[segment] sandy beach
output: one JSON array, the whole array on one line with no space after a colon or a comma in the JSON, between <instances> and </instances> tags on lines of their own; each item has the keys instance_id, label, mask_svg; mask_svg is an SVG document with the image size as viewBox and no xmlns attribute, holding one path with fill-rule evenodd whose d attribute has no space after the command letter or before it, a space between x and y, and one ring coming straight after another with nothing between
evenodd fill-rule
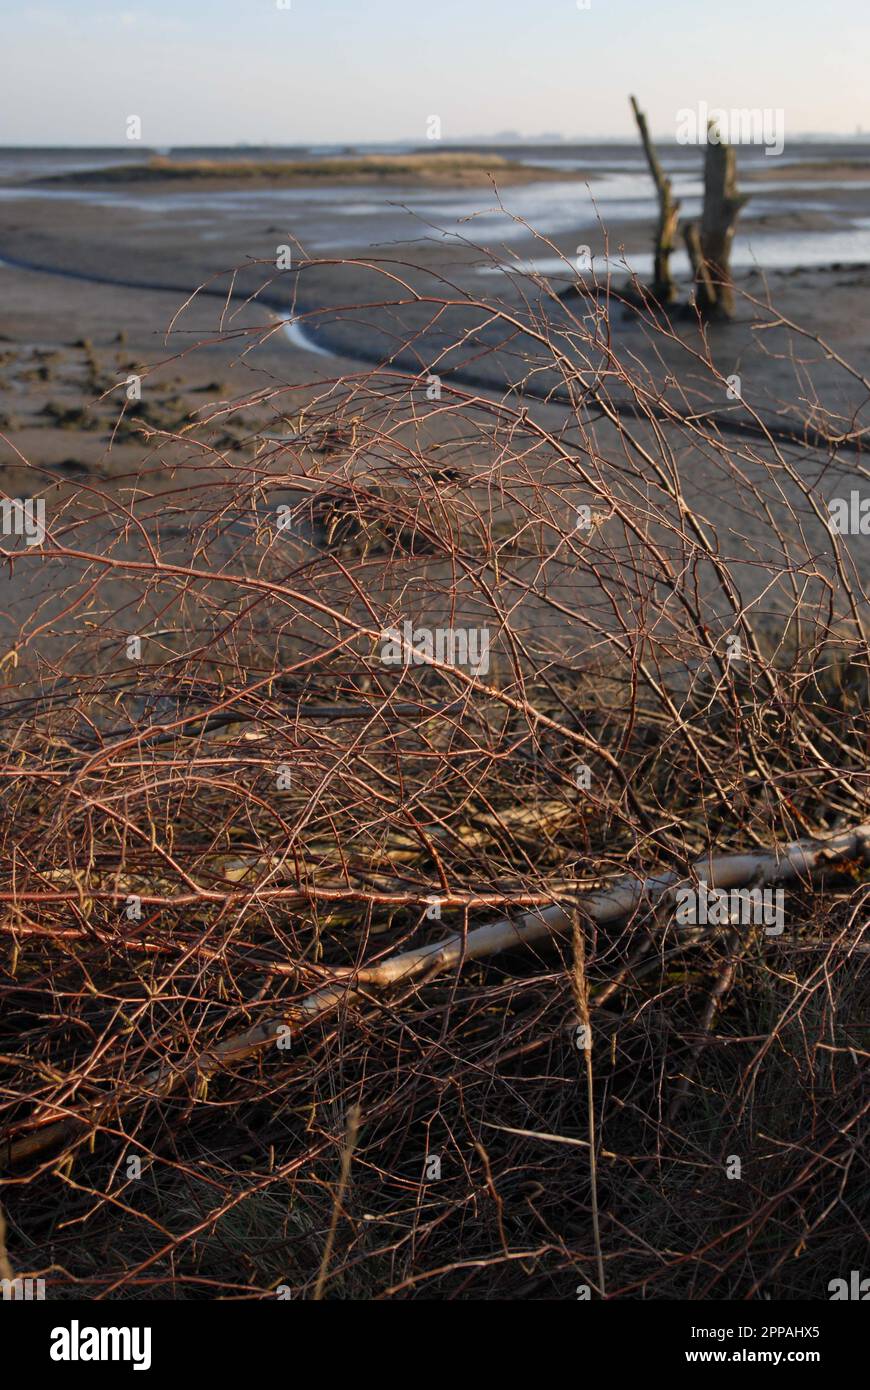
<instances>
[{"instance_id":1,"label":"sandy beach","mask_svg":"<svg viewBox=\"0 0 870 1390\"><path fill-rule=\"evenodd\" d=\"M494 192L431 189L423 182L364 193L351 185L320 188L320 177L287 190L243 187L230 176L203 190L196 179L142 184L92 169L41 171L38 188L25 178L25 156L0 190L0 278L5 308L0 377L5 487L13 496L32 489L37 476L58 487L92 481L129 490L138 475L159 489L184 461L182 448L148 430L179 433L206 414L216 419L212 439L218 450L245 450L251 437L286 432L288 399L295 409L322 390L318 383L356 376L388 358L401 373L424 380L435 364L444 381L499 397L512 384L550 426L571 433L571 413L558 404L559 384L551 369L522 383L538 347L468 303L498 299L519 322L540 313L561 333L574 332L571 302L555 299L576 281L575 252L584 238L602 298L628 284L629 266L642 277L653 202L635 150L576 152L582 168L554 181ZM740 377L742 400L728 400L704 366L705 334L695 322L679 324L672 339L656 337L616 303L611 314L612 352L636 364L678 409L717 409L725 430L818 428L846 433L864 396L870 358L863 305L870 282L870 182L840 157L823 166L795 154L773 180L761 155L745 170L752 195L735 248L739 314L711 338L712 360L723 378ZM751 536L763 547L764 518L749 516L701 452L683 465L687 495L727 535ZM849 492L863 477L854 448L796 452L797 468L827 496ZM689 201L697 187L697 153L680 149L674 156ZM7 623L29 603L23 569L8 584ZM811 516L805 534L792 540L809 565L825 539ZM134 415L124 396L131 372L147 385ZM754 596L768 588L763 566L750 566L743 577ZM429 300L446 292L455 302L434 321ZM839 260L841 239L848 234L860 259ZM493 157L492 180L504 162L519 168L515 151ZM597 426L602 450L615 447L605 420ZM823 344L832 344L858 375L849 376ZM436 440L450 425L435 418L425 427ZM854 562L866 578L869 557L857 546ZM227 404L251 402L228 419ZM586 361L600 364L607 355L593 349ZM277 269L282 246L292 268ZM811 377L814 397L800 402ZM805 192L810 167L816 192ZM399 327L394 299L403 300Z\"/></svg>"}]
</instances>

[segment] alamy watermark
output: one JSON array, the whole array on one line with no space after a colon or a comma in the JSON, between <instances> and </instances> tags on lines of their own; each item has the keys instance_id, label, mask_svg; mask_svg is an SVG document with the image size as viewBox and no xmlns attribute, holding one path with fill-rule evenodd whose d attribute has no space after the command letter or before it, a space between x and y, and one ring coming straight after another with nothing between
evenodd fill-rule
<instances>
[{"instance_id":1,"label":"alamy watermark","mask_svg":"<svg viewBox=\"0 0 870 1390\"><path fill-rule=\"evenodd\" d=\"M27 546L41 544L45 536L45 498L13 499L4 497L0 502L0 533L4 536L22 536Z\"/></svg>"},{"instance_id":2,"label":"alamy watermark","mask_svg":"<svg viewBox=\"0 0 870 1390\"><path fill-rule=\"evenodd\" d=\"M490 641L488 628L415 628L412 622L405 620L401 633L398 628L386 629L380 654L381 661L387 665L421 665L435 661L444 665L469 668L474 675L486 675L489 670Z\"/></svg>"},{"instance_id":3,"label":"alamy watermark","mask_svg":"<svg viewBox=\"0 0 870 1390\"><path fill-rule=\"evenodd\" d=\"M750 144L764 145L766 157L783 153L785 137L783 108L742 108L738 109L710 108L702 100L696 108L682 108L677 111L676 141L680 144L726 143L731 145Z\"/></svg>"},{"instance_id":4,"label":"alamy watermark","mask_svg":"<svg viewBox=\"0 0 870 1390\"><path fill-rule=\"evenodd\" d=\"M0 1301L45 1301L45 1280L41 1278L29 1278L15 1277L0 1279Z\"/></svg>"},{"instance_id":5,"label":"alamy watermark","mask_svg":"<svg viewBox=\"0 0 870 1390\"><path fill-rule=\"evenodd\" d=\"M134 1371L147 1370L151 1367L151 1327L108 1327L82 1326L77 1319L72 1319L69 1326L57 1326L51 1331L50 1359L56 1362L80 1361L85 1362L132 1362Z\"/></svg>"},{"instance_id":6,"label":"alamy watermark","mask_svg":"<svg viewBox=\"0 0 870 1390\"><path fill-rule=\"evenodd\" d=\"M829 521L829 529L836 534L863 535L870 535L870 497L862 499L858 490L854 489L850 491L848 499L839 497L831 499L828 503Z\"/></svg>"},{"instance_id":7,"label":"alamy watermark","mask_svg":"<svg viewBox=\"0 0 870 1390\"><path fill-rule=\"evenodd\" d=\"M784 931L784 891L758 888L728 890L712 888L702 881L696 887L681 887L676 890L676 921L678 925L722 925L763 926L766 935L778 936Z\"/></svg>"},{"instance_id":8,"label":"alamy watermark","mask_svg":"<svg viewBox=\"0 0 870 1390\"><path fill-rule=\"evenodd\" d=\"M856 1270L851 1270L848 1281L844 1278L835 1278L829 1282L828 1289L831 1301L845 1300L858 1301L870 1301L870 1278L862 1278L860 1272Z\"/></svg>"}]
</instances>

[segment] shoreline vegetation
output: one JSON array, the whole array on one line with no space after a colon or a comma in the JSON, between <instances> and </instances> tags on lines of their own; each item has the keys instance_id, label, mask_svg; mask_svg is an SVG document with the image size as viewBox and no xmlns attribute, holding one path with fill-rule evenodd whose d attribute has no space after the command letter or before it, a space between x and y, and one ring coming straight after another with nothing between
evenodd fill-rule
<instances>
[{"instance_id":1,"label":"shoreline vegetation","mask_svg":"<svg viewBox=\"0 0 870 1390\"><path fill-rule=\"evenodd\" d=\"M847 159L834 161L811 160L801 161L790 164L758 167L741 171L741 177L748 181L771 181L787 183L796 179L822 182L833 181L851 181L860 182L870 180L870 159Z\"/></svg>"},{"instance_id":2,"label":"shoreline vegetation","mask_svg":"<svg viewBox=\"0 0 870 1390\"><path fill-rule=\"evenodd\" d=\"M501 154L445 151L398 154L337 155L320 158L202 158L155 155L140 162L124 162L96 169L78 169L27 180L34 188L60 186L151 185L166 183L229 184L238 183L246 186L315 187L330 182L345 184L416 184L441 187L482 187L493 182L515 185L550 181L589 182L603 178L604 169L572 169L523 163ZM807 159L784 165L763 164L740 169L740 177L747 183L833 182L870 183L870 159L857 158L829 161Z\"/></svg>"},{"instance_id":3,"label":"shoreline vegetation","mask_svg":"<svg viewBox=\"0 0 870 1390\"><path fill-rule=\"evenodd\" d=\"M477 266L500 260L498 219L472 222L461 246L429 229L494 197L340 195L340 183L473 185L573 178L571 189L534 188L507 254L581 257L583 174L456 152L221 163L143 148L113 168L29 180L26 199L0 202L4 494L2 928L0 1044L4 1060L0 1273L45 1280L51 1299L312 1299L825 1300L864 1260L866 1100L870 567L865 538L868 270L768 270L765 257L734 286L735 317L701 322L682 271L673 274L681 305L579 271L571 296L543 275L477 281ZM867 208L862 185L752 191L762 216L838 230ZM633 256L653 230L614 194L601 216L604 249ZM274 257L286 218L295 244L322 247L284 277ZM38 184L126 186L131 196L42 195ZM558 205L557 231L536 235L530 205ZM285 325L308 329L329 355L315 356ZM270 192L295 181L319 191L287 200Z\"/></svg>"},{"instance_id":4,"label":"shoreline vegetation","mask_svg":"<svg viewBox=\"0 0 870 1390\"><path fill-rule=\"evenodd\" d=\"M43 543L7 542L9 635L2 720L7 809L0 849L8 969L3 981L5 1211L13 1275L51 1278L52 1297L272 1297L276 1288L343 1299L572 1297L680 1299L820 1298L864 1256L858 1149L866 1122L866 900L870 869L866 760L870 659L859 538L826 526L831 495L850 498L857 476L844 459L828 462L821 486L806 442L729 441L713 417L729 384L710 332L702 353L651 312L644 325L677 381L692 384L692 418L650 380L593 292L544 327L522 379L536 387L548 372L582 404L570 418L432 378L396 378L396 353L422 338L387 267L350 309L354 328L385 308L406 336L362 376L280 379L233 394L211 375L220 339L235 356L244 327L225 312L163 349L173 394L191 383L197 358L211 406L179 430L155 366L115 405L139 445L121 481L47 476L41 439L16 486L24 500L46 493ZM812 425L836 429L844 385L856 379L837 345L834 376L818 376L827 347L814 327L772 344L795 373L767 384L784 401L817 400ZM139 378L132 338L79 348L78 392ZM454 336L478 358L516 340L516 308L476 299L477 325L501 324L501 338L457 322ZM85 1197L58 1217L56 1173L72 1174ZM56 367L32 353L23 380L34 393ZM610 345L607 380L594 382L585 366L601 341ZM451 333L452 287L425 307ZM752 358L740 353L748 409L759 404ZM259 323L244 345L248 364L274 337ZM345 1194L336 1201L336 1154L353 1152Z\"/></svg>"},{"instance_id":5,"label":"shoreline vegetation","mask_svg":"<svg viewBox=\"0 0 870 1390\"><path fill-rule=\"evenodd\" d=\"M487 185L493 177L504 183L525 183L559 178L577 181L595 176L581 171L556 171L547 167L521 164L498 155L445 154L371 155L303 160L186 160L157 156L141 164L126 163L101 169L79 170L32 180L33 185L70 185L81 186L127 183L152 183L183 180L202 182L241 182L304 186L329 182L378 183L407 182L457 186Z\"/></svg>"}]
</instances>

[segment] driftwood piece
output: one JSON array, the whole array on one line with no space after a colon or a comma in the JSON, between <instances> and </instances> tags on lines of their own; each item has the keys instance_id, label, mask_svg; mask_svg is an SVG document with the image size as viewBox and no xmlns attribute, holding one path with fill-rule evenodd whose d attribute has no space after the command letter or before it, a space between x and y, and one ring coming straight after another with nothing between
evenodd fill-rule
<instances>
[{"instance_id":1,"label":"driftwood piece","mask_svg":"<svg viewBox=\"0 0 870 1390\"><path fill-rule=\"evenodd\" d=\"M659 302L665 304L673 302L677 293L670 267L670 257L674 248L679 218L680 202L673 198L671 181L664 173L650 137L646 117L639 107L635 97L631 95L630 100L648 164L657 190L659 205L659 212L654 249L654 271L651 291Z\"/></svg>"},{"instance_id":2,"label":"driftwood piece","mask_svg":"<svg viewBox=\"0 0 870 1390\"><path fill-rule=\"evenodd\" d=\"M30 1133L6 1148L7 1163L15 1164L34 1157L78 1134L81 1138L116 1120L138 1100L164 1098L184 1085L192 1092L225 1064L237 1061L275 1043L289 1028L293 1035L342 1006L363 1002L382 991L425 982L433 976L508 949L533 943L572 930L575 909L601 926L622 921L644 906L655 906L680 888L700 881L720 890L791 883L809 887L815 874L826 866L870 857L870 821L823 839L798 841L778 849L744 854L708 855L694 862L689 878L670 872L643 879L628 875L606 890L582 896L575 908L558 904L522 915L516 920L504 919L403 952L368 967L336 969L332 981L281 1013L215 1045L186 1065L162 1065L145 1074L135 1095L108 1097L78 1112L56 1118L45 1114Z\"/></svg>"}]
</instances>

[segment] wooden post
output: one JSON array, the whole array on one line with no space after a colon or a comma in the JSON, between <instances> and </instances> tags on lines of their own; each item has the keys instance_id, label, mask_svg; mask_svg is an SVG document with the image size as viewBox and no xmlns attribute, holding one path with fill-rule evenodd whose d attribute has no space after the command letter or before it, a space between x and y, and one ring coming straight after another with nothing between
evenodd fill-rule
<instances>
[{"instance_id":1,"label":"wooden post","mask_svg":"<svg viewBox=\"0 0 870 1390\"><path fill-rule=\"evenodd\" d=\"M673 250L678 223L680 203L673 199L671 180L665 176L651 141L645 116L641 111L635 98L631 96L630 101L640 134L647 161L657 190L659 202L659 214L654 251L654 274L651 289L653 294L660 303L671 303L676 297L676 289L670 269L670 256Z\"/></svg>"},{"instance_id":2,"label":"wooden post","mask_svg":"<svg viewBox=\"0 0 870 1390\"><path fill-rule=\"evenodd\" d=\"M730 267L730 255L737 218L749 198L737 192L735 149L722 141L713 121L709 125L705 159L704 201L700 232L701 263L696 269L697 298L701 311L709 316L732 318L734 309L734 293Z\"/></svg>"}]
</instances>

